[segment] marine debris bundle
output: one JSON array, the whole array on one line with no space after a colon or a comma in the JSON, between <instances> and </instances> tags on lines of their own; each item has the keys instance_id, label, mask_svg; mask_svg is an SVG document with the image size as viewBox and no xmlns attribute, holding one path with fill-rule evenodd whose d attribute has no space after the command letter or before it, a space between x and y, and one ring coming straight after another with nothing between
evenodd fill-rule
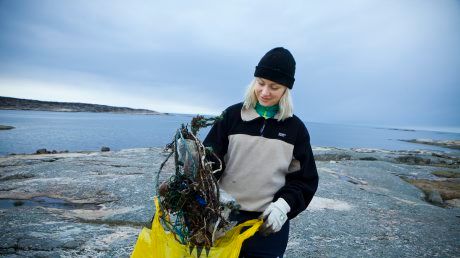
<instances>
[{"instance_id":1,"label":"marine debris bundle","mask_svg":"<svg viewBox=\"0 0 460 258\"><path fill-rule=\"evenodd\" d=\"M229 213L239 207L231 196L220 190L216 179L213 174L222 170L222 162L213 152L211 148L206 148L196 136L199 129L212 124L220 118L205 118L199 115L191 121L192 126L191 133L184 124L177 131L172 142L166 146L173 150L161 166L157 176L157 189L159 194L161 222L165 230L171 232L180 243L192 246L212 247L215 241L234 225L228 219ZM174 156L175 173L159 187L158 176L166 162L171 156Z\"/></svg>"}]
</instances>

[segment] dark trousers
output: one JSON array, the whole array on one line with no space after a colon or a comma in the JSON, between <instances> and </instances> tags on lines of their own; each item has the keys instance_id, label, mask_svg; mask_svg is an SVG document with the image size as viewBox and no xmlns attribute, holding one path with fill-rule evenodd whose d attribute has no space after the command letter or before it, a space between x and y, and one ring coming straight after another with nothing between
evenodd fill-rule
<instances>
[{"instance_id":1,"label":"dark trousers","mask_svg":"<svg viewBox=\"0 0 460 258\"><path fill-rule=\"evenodd\" d=\"M274 258L278 257L282 258L287 246L288 239L289 235L289 219L283 226L281 230L275 233L265 236L257 232L250 238L244 241L240 254L240 258ZM238 224L248 220L257 218L262 214L259 212L253 212L241 211L237 214L231 214L229 219L238 221Z\"/></svg>"}]
</instances>

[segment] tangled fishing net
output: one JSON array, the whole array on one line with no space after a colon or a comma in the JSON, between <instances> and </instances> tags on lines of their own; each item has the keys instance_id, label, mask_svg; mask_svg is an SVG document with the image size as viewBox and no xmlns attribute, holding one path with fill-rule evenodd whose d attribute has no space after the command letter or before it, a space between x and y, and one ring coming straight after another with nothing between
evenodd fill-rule
<instances>
[{"instance_id":1,"label":"tangled fishing net","mask_svg":"<svg viewBox=\"0 0 460 258\"><path fill-rule=\"evenodd\" d=\"M156 184L161 212L160 220L165 230L171 232L179 243L194 246L212 247L215 241L236 224L228 220L228 216L232 210L239 209L236 201L224 191L220 190L216 179L213 174L222 170L222 162L214 153L211 148L206 148L196 136L199 129L213 124L222 117L208 118L197 116L192 119L190 132L187 126L182 125L177 131L172 142L166 146L172 151L161 165L157 175ZM174 165L175 171L173 175L159 186L159 175L165 164L171 156L174 156Z\"/></svg>"}]
</instances>

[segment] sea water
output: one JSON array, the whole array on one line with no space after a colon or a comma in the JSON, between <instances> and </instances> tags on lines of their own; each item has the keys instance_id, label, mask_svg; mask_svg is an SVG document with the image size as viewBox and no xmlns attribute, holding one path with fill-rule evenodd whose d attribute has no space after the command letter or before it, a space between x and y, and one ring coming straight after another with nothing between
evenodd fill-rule
<instances>
[{"instance_id":1,"label":"sea water","mask_svg":"<svg viewBox=\"0 0 460 258\"><path fill-rule=\"evenodd\" d=\"M191 123L192 115L147 115L79 112L56 112L38 111L0 110L0 125L8 125L16 127L10 130L0 130L0 155L5 155L13 153L34 153L37 149L44 148L48 150L65 151L93 151L100 150L102 146L106 146L113 150L148 147L162 147L171 142L176 130L183 124ZM399 140L421 139L452 140L460 140L460 133L454 133L416 130L395 130L390 128L350 125L316 123L305 121L313 146L337 147L342 148L377 148L391 150L413 150L417 149L440 150L447 152L458 152L460 151L440 147L410 143ZM200 130L199 137L203 140L209 129L210 128Z\"/></svg>"}]
</instances>

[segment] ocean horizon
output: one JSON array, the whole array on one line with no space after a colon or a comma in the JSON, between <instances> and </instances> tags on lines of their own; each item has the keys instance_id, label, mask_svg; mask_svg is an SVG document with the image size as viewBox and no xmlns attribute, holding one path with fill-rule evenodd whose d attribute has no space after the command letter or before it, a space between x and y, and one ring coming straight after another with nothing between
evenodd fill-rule
<instances>
[{"instance_id":1,"label":"ocean horizon","mask_svg":"<svg viewBox=\"0 0 460 258\"><path fill-rule=\"evenodd\" d=\"M171 142L175 132L182 124L189 124L194 115L186 114L151 115L106 113L33 111L19 110L0 110L0 125L15 126L13 130L0 130L0 156L11 154L34 153L39 149L45 148L50 151L99 151L103 145L115 151L130 148L162 147ZM460 140L460 132L445 132L439 131L442 127L421 127L401 127L355 124L342 124L324 123L304 121L309 132L312 146L347 148L371 148L391 150L428 150L441 151L449 153L460 153L460 150L449 149L442 147L405 142L400 140L424 139L443 140ZM210 128L206 128L199 132L198 137L203 140Z\"/></svg>"}]
</instances>

